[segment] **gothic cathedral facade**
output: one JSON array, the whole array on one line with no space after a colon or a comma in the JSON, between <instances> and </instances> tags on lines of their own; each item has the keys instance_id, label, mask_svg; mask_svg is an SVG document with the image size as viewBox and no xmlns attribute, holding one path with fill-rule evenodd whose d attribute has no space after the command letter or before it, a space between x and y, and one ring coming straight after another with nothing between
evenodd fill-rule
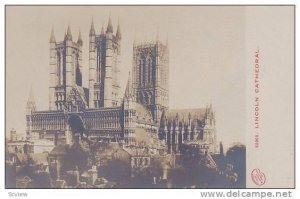
<instances>
[{"instance_id":1,"label":"gothic cathedral facade","mask_svg":"<svg viewBox=\"0 0 300 199\"><path fill-rule=\"evenodd\" d=\"M169 110L169 54L168 43L157 40L152 42L133 44L133 60L132 75L129 75L125 93L120 93L120 72L122 68L120 56L122 36L119 23L115 34L110 17L106 30L102 27L100 34L96 33L93 20L89 33L89 74L88 89L83 86L82 78L83 74L82 53L83 40L80 31L77 41L73 41L70 26L68 28L63 41L57 42L52 29L50 39L50 53L49 110L41 111L36 108L32 93L30 95L27 105L26 119L27 123L27 137L32 140L41 138L52 140L57 144L72 144L75 134L79 135L95 141L119 142L126 146L137 145L141 139L152 139L157 141L150 143L155 147L165 147L170 152L180 152L185 144L197 144L203 151L214 153L216 149L215 115L211 106L206 108ZM148 136L141 136L143 134Z\"/></svg>"}]
</instances>

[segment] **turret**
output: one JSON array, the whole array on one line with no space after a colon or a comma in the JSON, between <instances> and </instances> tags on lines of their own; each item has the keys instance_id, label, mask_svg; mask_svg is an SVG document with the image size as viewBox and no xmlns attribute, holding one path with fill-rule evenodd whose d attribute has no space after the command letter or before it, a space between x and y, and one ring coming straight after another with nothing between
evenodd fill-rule
<instances>
[{"instance_id":1,"label":"turret","mask_svg":"<svg viewBox=\"0 0 300 199\"><path fill-rule=\"evenodd\" d=\"M118 23L116 35L116 37L120 40L122 36L121 35L120 24Z\"/></svg>"},{"instance_id":2,"label":"turret","mask_svg":"<svg viewBox=\"0 0 300 199\"><path fill-rule=\"evenodd\" d=\"M26 113L27 115L31 115L32 112L36 111L36 107L35 100L34 100L32 87L31 86L29 96L26 106Z\"/></svg>"},{"instance_id":3,"label":"turret","mask_svg":"<svg viewBox=\"0 0 300 199\"><path fill-rule=\"evenodd\" d=\"M49 42L52 43L56 43L56 41L53 28L51 29L51 33Z\"/></svg>"},{"instance_id":4,"label":"turret","mask_svg":"<svg viewBox=\"0 0 300 199\"><path fill-rule=\"evenodd\" d=\"M132 84L131 79L131 75L129 71L129 77L127 83L127 85L125 91L124 98L126 98L128 100L134 100L132 99L133 97Z\"/></svg>"},{"instance_id":5,"label":"turret","mask_svg":"<svg viewBox=\"0 0 300 199\"><path fill-rule=\"evenodd\" d=\"M81 31L79 31L79 33L77 43L79 46L82 46L83 44L81 33Z\"/></svg>"},{"instance_id":6,"label":"turret","mask_svg":"<svg viewBox=\"0 0 300 199\"><path fill-rule=\"evenodd\" d=\"M109 18L106 33L106 57L105 64L106 62L105 71L104 90L104 107L111 107L114 105L113 102L113 90L112 86L113 82L113 71L114 73L113 66L113 61L114 63L113 56L114 52L113 47L113 29L111 21L111 17L109 15Z\"/></svg>"},{"instance_id":7,"label":"turret","mask_svg":"<svg viewBox=\"0 0 300 199\"><path fill-rule=\"evenodd\" d=\"M89 108L93 108L95 107L94 100L94 94L95 90L94 89L94 85L96 78L96 55L95 40L96 40L95 36L95 32L93 19L92 18L91 26L89 34Z\"/></svg>"},{"instance_id":8,"label":"turret","mask_svg":"<svg viewBox=\"0 0 300 199\"><path fill-rule=\"evenodd\" d=\"M205 113L205 119L204 117L205 121L205 125L208 125L209 123L209 110L207 105L206 104Z\"/></svg>"},{"instance_id":9,"label":"turret","mask_svg":"<svg viewBox=\"0 0 300 199\"><path fill-rule=\"evenodd\" d=\"M27 127L26 130L26 138L29 139L31 135L32 131L32 113L37 110L36 109L35 100L34 100L32 87L31 86L29 96L26 106L26 124L27 122L26 127Z\"/></svg>"},{"instance_id":10,"label":"turret","mask_svg":"<svg viewBox=\"0 0 300 199\"><path fill-rule=\"evenodd\" d=\"M89 36L94 36L95 35L95 31L93 19L92 18L91 26L89 34Z\"/></svg>"},{"instance_id":11,"label":"turret","mask_svg":"<svg viewBox=\"0 0 300 199\"><path fill-rule=\"evenodd\" d=\"M50 50L49 57L49 69L50 67L49 74L49 108L50 110L54 110L56 109L55 100L55 88L57 85L58 78L57 75L57 56L56 41L53 28L52 27L49 43L50 43L50 47L49 52Z\"/></svg>"},{"instance_id":12,"label":"turret","mask_svg":"<svg viewBox=\"0 0 300 199\"><path fill-rule=\"evenodd\" d=\"M72 36L70 27L68 24L67 32L65 36L65 40L72 40Z\"/></svg>"},{"instance_id":13,"label":"turret","mask_svg":"<svg viewBox=\"0 0 300 199\"><path fill-rule=\"evenodd\" d=\"M73 46L71 30L69 25L68 24L67 32L65 38L65 47L66 65L66 86L66 96L68 96L71 90L75 83L73 75L74 74L73 69L74 71L73 64Z\"/></svg>"},{"instance_id":14,"label":"turret","mask_svg":"<svg viewBox=\"0 0 300 199\"><path fill-rule=\"evenodd\" d=\"M107 28L106 33L113 33L113 28L111 20L111 18L109 15L109 19Z\"/></svg>"},{"instance_id":15,"label":"turret","mask_svg":"<svg viewBox=\"0 0 300 199\"><path fill-rule=\"evenodd\" d=\"M75 67L76 75L74 77L77 85L82 86L82 50L83 42L81 34L81 31L79 30L78 38L77 42L78 48L78 52L77 56L78 60L77 64L75 60Z\"/></svg>"}]
</instances>

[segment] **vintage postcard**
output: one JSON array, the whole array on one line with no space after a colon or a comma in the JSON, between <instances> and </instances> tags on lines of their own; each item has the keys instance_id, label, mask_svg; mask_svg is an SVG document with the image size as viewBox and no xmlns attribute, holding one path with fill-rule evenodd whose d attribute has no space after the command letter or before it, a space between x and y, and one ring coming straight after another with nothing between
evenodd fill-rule
<instances>
[{"instance_id":1,"label":"vintage postcard","mask_svg":"<svg viewBox=\"0 0 300 199\"><path fill-rule=\"evenodd\" d=\"M295 188L295 103L294 99L295 43L295 6L49 6L6 5L5 10L6 105L5 144L5 188L12 188L212 188Z\"/></svg>"}]
</instances>

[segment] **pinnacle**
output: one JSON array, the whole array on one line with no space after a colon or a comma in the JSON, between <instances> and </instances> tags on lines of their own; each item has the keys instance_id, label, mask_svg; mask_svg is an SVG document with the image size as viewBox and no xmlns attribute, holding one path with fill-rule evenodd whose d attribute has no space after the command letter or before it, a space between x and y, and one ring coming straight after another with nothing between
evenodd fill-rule
<instances>
[{"instance_id":1,"label":"pinnacle","mask_svg":"<svg viewBox=\"0 0 300 199\"><path fill-rule=\"evenodd\" d=\"M78 40L77 43L81 45L82 45L83 41L82 40L81 31L79 30Z\"/></svg>"},{"instance_id":2,"label":"pinnacle","mask_svg":"<svg viewBox=\"0 0 300 199\"><path fill-rule=\"evenodd\" d=\"M72 36L70 26L68 25L66 36L67 39L72 40Z\"/></svg>"},{"instance_id":3,"label":"pinnacle","mask_svg":"<svg viewBox=\"0 0 300 199\"><path fill-rule=\"evenodd\" d=\"M118 23L116 35L118 38L121 38L121 35L120 24Z\"/></svg>"},{"instance_id":4,"label":"pinnacle","mask_svg":"<svg viewBox=\"0 0 300 199\"><path fill-rule=\"evenodd\" d=\"M101 30L101 34L104 34L104 29L102 24Z\"/></svg>"},{"instance_id":5,"label":"pinnacle","mask_svg":"<svg viewBox=\"0 0 300 199\"><path fill-rule=\"evenodd\" d=\"M113 33L113 28L111 20L111 16L109 16L109 19L107 28L106 33Z\"/></svg>"},{"instance_id":6,"label":"pinnacle","mask_svg":"<svg viewBox=\"0 0 300 199\"><path fill-rule=\"evenodd\" d=\"M54 30L52 26L51 30L50 41L50 43L55 43L56 41L54 33Z\"/></svg>"},{"instance_id":7,"label":"pinnacle","mask_svg":"<svg viewBox=\"0 0 300 199\"><path fill-rule=\"evenodd\" d=\"M90 33L90 37L91 35L95 35L95 31L93 17L92 19L90 31L89 35Z\"/></svg>"}]
</instances>

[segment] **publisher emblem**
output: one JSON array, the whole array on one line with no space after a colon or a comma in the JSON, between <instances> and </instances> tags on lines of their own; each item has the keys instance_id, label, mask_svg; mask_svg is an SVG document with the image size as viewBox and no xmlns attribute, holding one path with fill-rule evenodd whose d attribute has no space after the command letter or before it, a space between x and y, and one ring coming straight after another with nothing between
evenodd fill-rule
<instances>
[{"instance_id":1,"label":"publisher emblem","mask_svg":"<svg viewBox=\"0 0 300 199\"><path fill-rule=\"evenodd\" d=\"M266 177L264 173L258 169L257 168L255 169L251 172L251 177L253 181L256 185L260 186L264 185L266 181Z\"/></svg>"}]
</instances>

